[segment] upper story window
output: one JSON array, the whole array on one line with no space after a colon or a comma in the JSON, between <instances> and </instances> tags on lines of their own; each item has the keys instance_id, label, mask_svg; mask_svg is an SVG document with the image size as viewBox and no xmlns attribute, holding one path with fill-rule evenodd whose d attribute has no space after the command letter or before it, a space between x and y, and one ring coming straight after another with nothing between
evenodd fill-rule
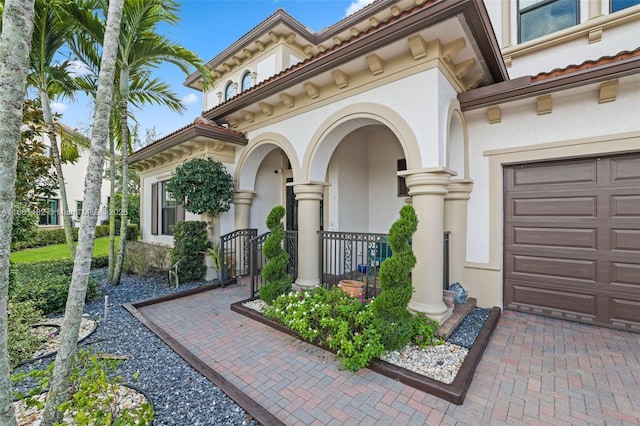
<instances>
[{"instance_id":1,"label":"upper story window","mask_svg":"<svg viewBox=\"0 0 640 426\"><path fill-rule=\"evenodd\" d=\"M241 84L241 90L244 91L250 89L252 84L251 72L250 71L246 71L242 77Z\"/></svg>"},{"instance_id":2,"label":"upper story window","mask_svg":"<svg viewBox=\"0 0 640 426\"><path fill-rule=\"evenodd\" d=\"M611 13L613 13L624 9L630 7L640 4L640 0L611 0Z\"/></svg>"},{"instance_id":3,"label":"upper story window","mask_svg":"<svg viewBox=\"0 0 640 426\"><path fill-rule=\"evenodd\" d=\"M234 96L234 89L233 82L229 81L226 85L225 87L224 96L224 100L226 101L230 99Z\"/></svg>"},{"instance_id":4,"label":"upper story window","mask_svg":"<svg viewBox=\"0 0 640 426\"><path fill-rule=\"evenodd\" d=\"M528 41L578 24L579 14L578 0L518 0L519 40L520 43Z\"/></svg>"}]
</instances>

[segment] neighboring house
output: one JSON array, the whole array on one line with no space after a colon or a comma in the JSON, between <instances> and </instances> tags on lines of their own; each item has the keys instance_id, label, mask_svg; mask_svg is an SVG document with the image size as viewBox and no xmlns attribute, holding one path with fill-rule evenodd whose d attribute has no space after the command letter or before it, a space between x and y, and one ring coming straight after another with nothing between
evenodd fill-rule
<instances>
[{"instance_id":1,"label":"neighboring house","mask_svg":"<svg viewBox=\"0 0 640 426\"><path fill-rule=\"evenodd\" d=\"M141 224L143 241L172 244L170 232L175 220L199 218L183 212L167 194L164 187L176 165L203 154L222 161L236 180L235 207L215 220L215 236L252 227L264 232L266 215L274 205L286 205L288 228L298 229L297 288L310 288L320 282L318 229L368 233L386 233L404 203L411 200L420 222L411 244L418 262L411 276L415 290L409 307L442 321L451 314L442 301L443 231L450 231L450 282L460 281L481 306L496 306L640 332L640 77L640 4L633 0L472 1L378 0L356 13L315 34L280 9L206 64L216 76L216 84L204 93L203 117L133 154L130 162L140 171L142 192ZM201 76L196 73L186 79L185 85L201 91Z\"/></svg>"},{"instance_id":2,"label":"neighboring house","mask_svg":"<svg viewBox=\"0 0 640 426\"><path fill-rule=\"evenodd\" d=\"M83 204L85 180L89 157L89 152L88 148L79 147L80 157L73 163L63 163L62 167L65 180L70 219L73 227L79 226L80 218L83 213ZM43 200L49 207L39 217L39 228L62 228L64 211L61 199L59 195ZM98 212L93 213L98 215L98 225L109 217L108 210L108 201L110 190L110 180L104 179L102 183L100 203L100 207ZM81 138L86 138L84 135L80 134L75 130L59 122L57 124L66 134ZM43 141L50 151L50 140L46 132L43 136ZM58 148L60 148L61 135L58 131Z\"/></svg>"}]
</instances>

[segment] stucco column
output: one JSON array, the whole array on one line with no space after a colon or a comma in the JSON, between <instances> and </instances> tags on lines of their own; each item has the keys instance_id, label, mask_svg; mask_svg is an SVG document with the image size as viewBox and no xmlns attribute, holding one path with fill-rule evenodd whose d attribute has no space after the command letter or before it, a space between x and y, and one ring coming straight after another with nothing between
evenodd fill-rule
<instances>
[{"instance_id":1,"label":"stucco column","mask_svg":"<svg viewBox=\"0 0 640 426\"><path fill-rule=\"evenodd\" d=\"M464 285L464 267L466 259L467 223L468 202L473 186L473 181L469 179L451 180L448 189L448 193L445 197L444 208L445 215L444 220L445 231L450 231L449 238L449 284L455 282L459 282Z\"/></svg>"},{"instance_id":2,"label":"stucco column","mask_svg":"<svg viewBox=\"0 0 640 426\"><path fill-rule=\"evenodd\" d=\"M412 272L412 281L414 292L408 307L412 311L425 313L431 318L442 323L451 315L451 310L443 303L443 257L444 211L444 198L448 191L448 187L452 172L443 168L432 168L428 169L403 171L397 174L406 176L406 182L419 223L417 230L413 237L412 246L417 262Z\"/></svg>"},{"instance_id":3,"label":"stucco column","mask_svg":"<svg viewBox=\"0 0 640 426\"><path fill-rule=\"evenodd\" d=\"M507 0L508 1L502 1L501 6L501 40L502 44L501 48L503 48L511 46L511 1Z\"/></svg>"},{"instance_id":4,"label":"stucco column","mask_svg":"<svg viewBox=\"0 0 640 426\"><path fill-rule=\"evenodd\" d=\"M296 290L304 290L312 288L320 284L319 269L319 260L320 256L319 247L319 238L318 233L320 225L320 201L323 197L325 183L313 183L312 182L301 184L292 184L298 205L298 246L297 259L298 275L293 287Z\"/></svg>"},{"instance_id":5,"label":"stucco column","mask_svg":"<svg viewBox=\"0 0 640 426\"><path fill-rule=\"evenodd\" d=\"M234 193L234 225L236 230L241 229L245 229L249 228L250 208L254 197L256 193L255 191L239 190Z\"/></svg>"},{"instance_id":6,"label":"stucco column","mask_svg":"<svg viewBox=\"0 0 640 426\"><path fill-rule=\"evenodd\" d=\"M601 8L602 7L601 0L589 0L588 5L589 3L588 14L588 19L592 19L602 15Z\"/></svg>"}]
</instances>

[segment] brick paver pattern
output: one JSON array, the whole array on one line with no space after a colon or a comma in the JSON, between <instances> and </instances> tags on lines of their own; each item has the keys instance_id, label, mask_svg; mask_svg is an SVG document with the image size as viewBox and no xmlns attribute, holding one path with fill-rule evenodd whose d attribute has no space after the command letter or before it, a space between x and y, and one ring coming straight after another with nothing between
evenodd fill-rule
<instances>
[{"instance_id":1,"label":"brick paver pattern","mask_svg":"<svg viewBox=\"0 0 640 426\"><path fill-rule=\"evenodd\" d=\"M353 373L344 369L331 353L299 340L231 311L230 304L248 297L249 291L247 285L235 285L141 308L140 312L175 338L192 353L288 425L408 425L437 424L451 425L504 424L568 425L575 424L640 425L640 335L505 310L478 366L463 406L455 405L366 369Z\"/></svg>"}]
</instances>

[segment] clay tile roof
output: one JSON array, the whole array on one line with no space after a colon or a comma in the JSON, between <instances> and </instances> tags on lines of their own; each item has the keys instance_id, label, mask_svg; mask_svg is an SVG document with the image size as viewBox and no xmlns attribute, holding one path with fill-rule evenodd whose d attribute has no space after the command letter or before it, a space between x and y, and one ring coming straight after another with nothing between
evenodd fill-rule
<instances>
[{"instance_id":1,"label":"clay tile roof","mask_svg":"<svg viewBox=\"0 0 640 426\"><path fill-rule=\"evenodd\" d=\"M172 146L178 144L195 136L205 136L214 139L218 139L227 142L246 146L247 140L244 134L218 125L213 122L202 117L197 117L193 122L159 139L135 152L130 158L131 164L150 155L154 155L156 151L166 149L165 145L169 144Z\"/></svg>"},{"instance_id":2,"label":"clay tile roof","mask_svg":"<svg viewBox=\"0 0 640 426\"><path fill-rule=\"evenodd\" d=\"M356 35L344 40L340 43L335 45L328 49L293 65L253 86L249 89L241 92L229 99L202 113L204 117L210 112L215 110L235 100L240 97L253 92L275 81L280 79L294 71L309 65L321 58L331 54L359 39L366 35L379 31L395 22L408 16L441 0L429 0L410 9L402 11L399 15L391 17L385 21L380 23L375 27L370 27Z\"/></svg>"},{"instance_id":3,"label":"clay tile roof","mask_svg":"<svg viewBox=\"0 0 640 426\"><path fill-rule=\"evenodd\" d=\"M604 56L596 60L588 60L578 65L569 65L563 68L557 68L548 72L543 72L531 77L531 83L579 71L612 63L626 59L640 56L640 47L632 51L624 51L612 56Z\"/></svg>"}]
</instances>

